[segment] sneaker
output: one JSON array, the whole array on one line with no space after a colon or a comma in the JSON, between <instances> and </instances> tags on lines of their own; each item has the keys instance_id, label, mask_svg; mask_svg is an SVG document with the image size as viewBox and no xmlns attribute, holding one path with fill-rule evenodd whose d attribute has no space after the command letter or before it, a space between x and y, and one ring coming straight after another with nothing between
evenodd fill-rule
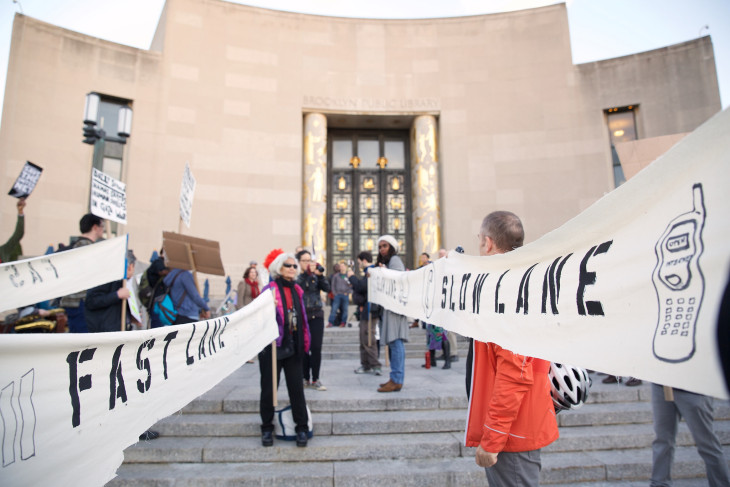
<instances>
[{"instance_id":1,"label":"sneaker","mask_svg":"<svg viewBox=\"0 0 730 487\"><path fill-rule=\"evenodd\" d=\"M318 391L325 391L328 389L318 380L314 382L312 382L310 387Z\"/></svg>"},{"instance_id":2,"label":"sneaker","mask_svg":"<svg viewBox=\"0 0 730 487\"><path fill-rule=\"evenodd\" d=\"M381 376L382 375L381 368L377 367L372 369L374 375L379 376Z\"/></svg>"},{"instance_id":3,"label":"sneaker","mask_svg":"<svg viewBox=\"0 0 730 487\"><path fill-rule=\"evenodd\" d=\"M303 381L303 387L305 388L309 388L313 385L312 384L309 380L305 379Z\"/></svg>"},{"instance_id":4,"label":"sneaker","mask_svg":"<svg viewBox=\"0 0 730 487\"><path fill-rule=\"evenodd\" d=\"M367 369L362 366L358 367L360 368L354 370L354 373L359 374L368 374L372 372L372 370L371 369Z\"/></svg>"}]
</instances>

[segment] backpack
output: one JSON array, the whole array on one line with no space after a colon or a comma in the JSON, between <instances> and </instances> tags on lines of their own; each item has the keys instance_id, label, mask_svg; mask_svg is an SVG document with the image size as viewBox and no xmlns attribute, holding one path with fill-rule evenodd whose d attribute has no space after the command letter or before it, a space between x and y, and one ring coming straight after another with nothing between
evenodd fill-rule
<instances>
[{"instance_id":1,"label":"backpack","mask_svg":"<svg viewBox=\"0 0 730 487\"><path fill-rule=\"evenodd\" d=\"M184 271L180 271L172 280L170 286L165 285L162 278L161 278L149 294L153 297L150 301L151 306L147 308L150 313L155 315L163 326L168 326L174 323L178 315L177 309L180 305L185 297L187 291L184 291L176 306L172 300L170 294L175 281L180 275ZM159 285L162 291L158 292Z\"/></svg>"}]
</instances>

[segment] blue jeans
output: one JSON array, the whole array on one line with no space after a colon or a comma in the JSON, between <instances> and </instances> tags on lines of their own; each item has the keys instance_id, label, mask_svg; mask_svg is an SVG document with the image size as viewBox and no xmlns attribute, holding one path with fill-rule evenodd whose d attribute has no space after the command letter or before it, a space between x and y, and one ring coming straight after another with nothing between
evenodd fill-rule
<instances>
[{"instance_id":1,"label":"blue jeans","mask_svg":"<svg viewBox=\"0 0 730 487\"><path fill-rule=\"evenodd\" d=\"M337 315L337 310L340 309L341 311L341 316L339 324L343 324L347 322L348 308L348 303L349 299L347 294L338 294L334 296L331 312L328 321L331 325L338 325L335 322Z\"/></svg>"},{"instance_id":2,"label":"blue jeans","mask_svg":"<svg viewBox=\"0 0 730 487\"><path fill-rule=\"evenodd\" d=\"M405 347L401 338L388 343L390 355L391 365L390 379L397 384L403 384L404 380L405 358Z\"/></svg>"}]
</instances>

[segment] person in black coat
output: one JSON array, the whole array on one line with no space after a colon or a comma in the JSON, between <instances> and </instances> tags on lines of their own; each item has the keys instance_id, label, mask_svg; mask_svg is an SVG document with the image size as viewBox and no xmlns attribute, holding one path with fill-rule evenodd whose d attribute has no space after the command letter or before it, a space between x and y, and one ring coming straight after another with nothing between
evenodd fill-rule
<instances>
[{"instance_id":1,"label":"person in black coat","mask_svg":"<svg viewBox=\"0 0 730 487\"><path fill-rule=\"evenodd\" d=\"M130 296L130 290L122 285L124 280L118 280L101 285L88 290L86 294L84 314L89 333L122 331L121 318L122 306ZM132 251L127 250L127 276L133 276L136 259ZM129 312L125 315L129 318Z\"/></svg>"},{"instance_id":2,"label":"person in black coat","mask_svg":"<svg viewBox=\"0 0 730 487\"><path fill-rule=\"evenodd\" d=\"M313 260L309 251L301 250L296 255L301 271L296 281L304 292L304 300L311 336L310 352L304 356L303 365L303 378L305 386L320 391L325 391L326 387L320 381L321 356L324 328L324 313L321 292L330 293L330 284L324 273L325 269L320 264Z\"/></svg>"},{"instance_id":3,"label":"person in black coat","mask_svg":"<svg viewBox=\"0 0 730 487\"><path fill-rule=\"evenodd\" d=\"M123 279L107 283L88 290L86 294L84 315L90 333L101 332L114 332L121 331L121 317L122 305L126 305L126 300L130 295L130 290L123 286ZM136 258L131 250L127 250L127 265L126 276L133 276ZM139 436L139 440L153 440L159 437L159 432L148 429ZM126 313L127 321L131 313Z\"/></svg>"},{"instance_id":4,"label":"person in black coat","mask_svg":"<svg viewBox=\"0 0 730 487\"><path fill-rule=\"evenodd\" d=\"M377 306L368 302L367 287L367 273L372 264L372 254L368 251L362 251L357 257L360 269L364 272L362 277L357 277L352 270L348 270L348 277L353 289L353 301L358 307L359 317L360 367L353 372L357 374L371 373L375 375L381 375L381 364L378 359L378 346L375 337L375 328L378 317L376 310Z\"/></svg>"}]
</instances>

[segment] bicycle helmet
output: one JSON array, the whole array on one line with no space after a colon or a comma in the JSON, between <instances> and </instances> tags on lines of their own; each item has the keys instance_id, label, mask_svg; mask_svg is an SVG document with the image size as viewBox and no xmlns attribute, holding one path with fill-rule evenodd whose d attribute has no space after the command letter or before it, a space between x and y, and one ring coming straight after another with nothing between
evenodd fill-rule
<instances>
[{"instance_id":1,"label":"bicycle helmet","mask_svg":"<svg viewBox=\"0 0 730 487\"><path fill-rule=\"evenodd\" d=\"M580 368L553 362L551 362L550 370L548 375L551 387L551 395L556 413L565 410L577 409L585 403L592 381L585 369Z\"/></svg>"}]
</instances>

